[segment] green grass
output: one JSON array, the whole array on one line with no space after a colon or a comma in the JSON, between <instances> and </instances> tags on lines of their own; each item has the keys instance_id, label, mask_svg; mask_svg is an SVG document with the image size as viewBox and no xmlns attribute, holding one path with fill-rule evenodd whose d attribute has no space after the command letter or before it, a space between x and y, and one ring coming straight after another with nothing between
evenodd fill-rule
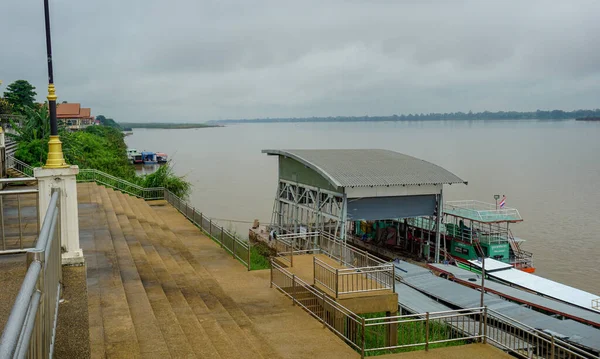
<instances>
[{"instance_id":1,"label":"green grass","mask_svg":"<svg viewBox=\"0 0 600 359\"><path fill-rule=\"evenodd\" d=\"M270 254L269 250L265 245L260 243L253 244L250 249L251 254L250 261L251 259L250 267L251 265L251 270L255 270L268 269L271 267L269 258Z\"/></svg>"},{"instance_id":2,"label":"green grass","mask_svg":"<svg viewBox=\"0 0 600 359\"><path fill-rule=\"evenodd\" d=\"M420 343L424 343L426 339L426 327L425 322L417 322L398 323L398 338L397 345L404 345ZM385 347L385 335L386 325L379 325L377 326L367 327L365 333L365 349L381 347ZM439 321L430 320L429 328L429 342L450 339L457 335L449 325ZM365 353L365 356L372 356L421 350L425 350L425 344L417 346L387 350L378 350ZM457 340L457 341L429 344L429 349L455 346L467 344L466 340ZM375 318L385 316L385 313L372 313L360 315L366 318Z\"/></svg>"}]
</instances>

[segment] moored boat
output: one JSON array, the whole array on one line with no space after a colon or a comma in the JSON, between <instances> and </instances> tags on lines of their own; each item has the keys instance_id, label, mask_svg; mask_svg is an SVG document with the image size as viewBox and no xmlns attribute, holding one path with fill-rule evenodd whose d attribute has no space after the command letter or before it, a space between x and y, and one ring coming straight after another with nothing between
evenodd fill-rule
<instances>
[{"instance_id":1,"label":"moored boat","mask_svg":"<svg viewBox=\"0 0 600 359\"><path fill-rule=\"evenodd\" d=\"M157 151L156 156L157 161L159 164L163 163L167 163L168 159L168 155L166 153L158 152Z\"/></svg>"},{"instance_id":2,"label":"moored boat","mask_svg":"<svg viewBox=\"0 0 600 359\"><path fill-rule=\"evenodd\" d=\"M141 153L142 160L144 164L158 164L156 152L145 151L141 152Z\"/></svg>"},{"instance_id":3,"label":"moored boat","mask_svg":"<svg viewBox=\"0 0 600 359\"><path fill-rule=\"evenodd\" d=\"M138 164L143 163L142 156L137 149L132 148L128 148L130 149L127 149L127 156L131 164Z\"/></svg>"},{"instance_id":4,"label":"moored boat","mask_svg":"<svg viewBox=\"0 0 600 359\"><path fill-rule=\"evenodd\" d=\"M533 263L533 254L522 249L521 244L526 241L513 236L510 225L524 221L517 209L497 205L473 200L465 201L450 201L445 203L443 209L444 215L440 232L445 246L447 256L454 260L457 266L467 269L473 269L470 261L475 260L484 256L508 264L517 269L530 273L536 272ZM409 224L427 232L435 229L434 223L430 222L427 218L415 218L409 220Z\"/></svg>"}]
</instances>

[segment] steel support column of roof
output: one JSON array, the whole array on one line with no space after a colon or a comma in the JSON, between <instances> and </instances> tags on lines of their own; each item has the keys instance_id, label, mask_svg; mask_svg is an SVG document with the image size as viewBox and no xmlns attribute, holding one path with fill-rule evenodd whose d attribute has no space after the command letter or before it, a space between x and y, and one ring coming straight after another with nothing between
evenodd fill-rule
<instances>
[{"instance_id":1,"label":"steel support column of roof","mask_svg":"<svg viewBox=\"0 0 600 359\"><path fill-rule=\"evenodd\" d=\"M280 179L274 205L271 223L274 228L279 234L290 233L297 233L302 225L307 226L309 231L318 230L329 232L332 230L334 235L344 239L345 214L346 203L344 195L342 194L295 182Z\"/></svg>"},{"instance_id":2,"label":"steel support column of roof","mask_svg":"<svg viewBox=\"0 0 600 359\"><path fill-rule=\"evenodd\" d=\"M440 263L441 233L441 220L443 212L443 188L437 197L437 202L436 225L436 234L435 238L436 242L435 257L435 263Z\"/></svg>"}]
</instances>

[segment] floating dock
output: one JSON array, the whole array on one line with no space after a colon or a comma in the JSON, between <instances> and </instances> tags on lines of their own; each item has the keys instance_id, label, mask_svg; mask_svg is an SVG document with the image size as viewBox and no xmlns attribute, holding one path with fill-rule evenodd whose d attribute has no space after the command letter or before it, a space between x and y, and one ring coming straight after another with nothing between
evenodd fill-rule
<instances>
[{"instance_id":1,"label":"floating dock","mask_svg":"<svg viewBox=\"0 0 600 359\"><path fill-rule=\"evenodd\" d=\"M600 328L600 311L592 311L549 298L493 281L489 280L485 282L485 291L493 293L503 298L529 306L547 312L555 314ZM438 272L445 274L449 279L462 284L479 290L481 287L481 276L475 273L451 265L431 263L429 267ZM486 258L486 267L488 261Z\"/></svg>"},{"instance_id":2,"label":"floating dock","mask_svg":"<svg viewBox=\"0 0 600 359\"><path fill-rule=\"evenodd\" d=\"M484 306L509 318L518 318L518 321L527 326L556 336L577 346L596 352L600 352L600 330L570 319L561 320L506 300L496 294L486 293L484 297ZM434 275L429 269L402 261L395 261L395 275L401 278L402 283L453 309L461 308L463 309L476 307L480 305L481 293L476 290ZM402 303L402 298L399 290L399 299Z\"/></svg>"},{"instance_id":3,"label":"floating dock","mask_svg":"<svg viewBox=\"0 0 600 359\"><path fill-rule=\"evenodd\" d=\"M532 274L517 270L504 263L490 258L485 258L485 265L486 275L494 280L529 291L536 293L542 296L553 298L560 301L589 310L592 310L600 315L600 311L595 310L592 306L593 301L600 296L557 282ZM481 271L481 262L478 260L470 260L471 266L478 271Z\"/></svg>"}]
</instances>

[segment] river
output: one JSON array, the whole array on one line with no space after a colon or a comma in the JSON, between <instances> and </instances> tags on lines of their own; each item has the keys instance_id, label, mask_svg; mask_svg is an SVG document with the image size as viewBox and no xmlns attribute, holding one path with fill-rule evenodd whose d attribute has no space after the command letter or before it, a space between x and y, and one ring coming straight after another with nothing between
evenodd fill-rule
<instances>
[{"instance_id":1,"label":"river","mask_svg":"<svg viewBox=\"0 0 600 359\"><path fill-rule=\"evenodd\" d=\"M232 125L227 127L177 130L135 129L134 134L126 138L127 146L143 150L167 152L178 174L186 176L193 186L190 202L210 217L248 221L258 218L263 224L270 221L277 180L277 159L261 153L261 149L274 148L298 149L303 148L384 148L408 154L438 164L468 181L468 185L445 186L445 200L472 199L494 203L493 194L506 195L506 205L519 210L525 221L512 226L513 234L528 241L522 247L534 253L534 264L539 275L600 294L600 244L600 123L573 121L450 121L256 124ZM247 236L248 223L232 222L224 224Z\"/></svg>"}]
</instances>

